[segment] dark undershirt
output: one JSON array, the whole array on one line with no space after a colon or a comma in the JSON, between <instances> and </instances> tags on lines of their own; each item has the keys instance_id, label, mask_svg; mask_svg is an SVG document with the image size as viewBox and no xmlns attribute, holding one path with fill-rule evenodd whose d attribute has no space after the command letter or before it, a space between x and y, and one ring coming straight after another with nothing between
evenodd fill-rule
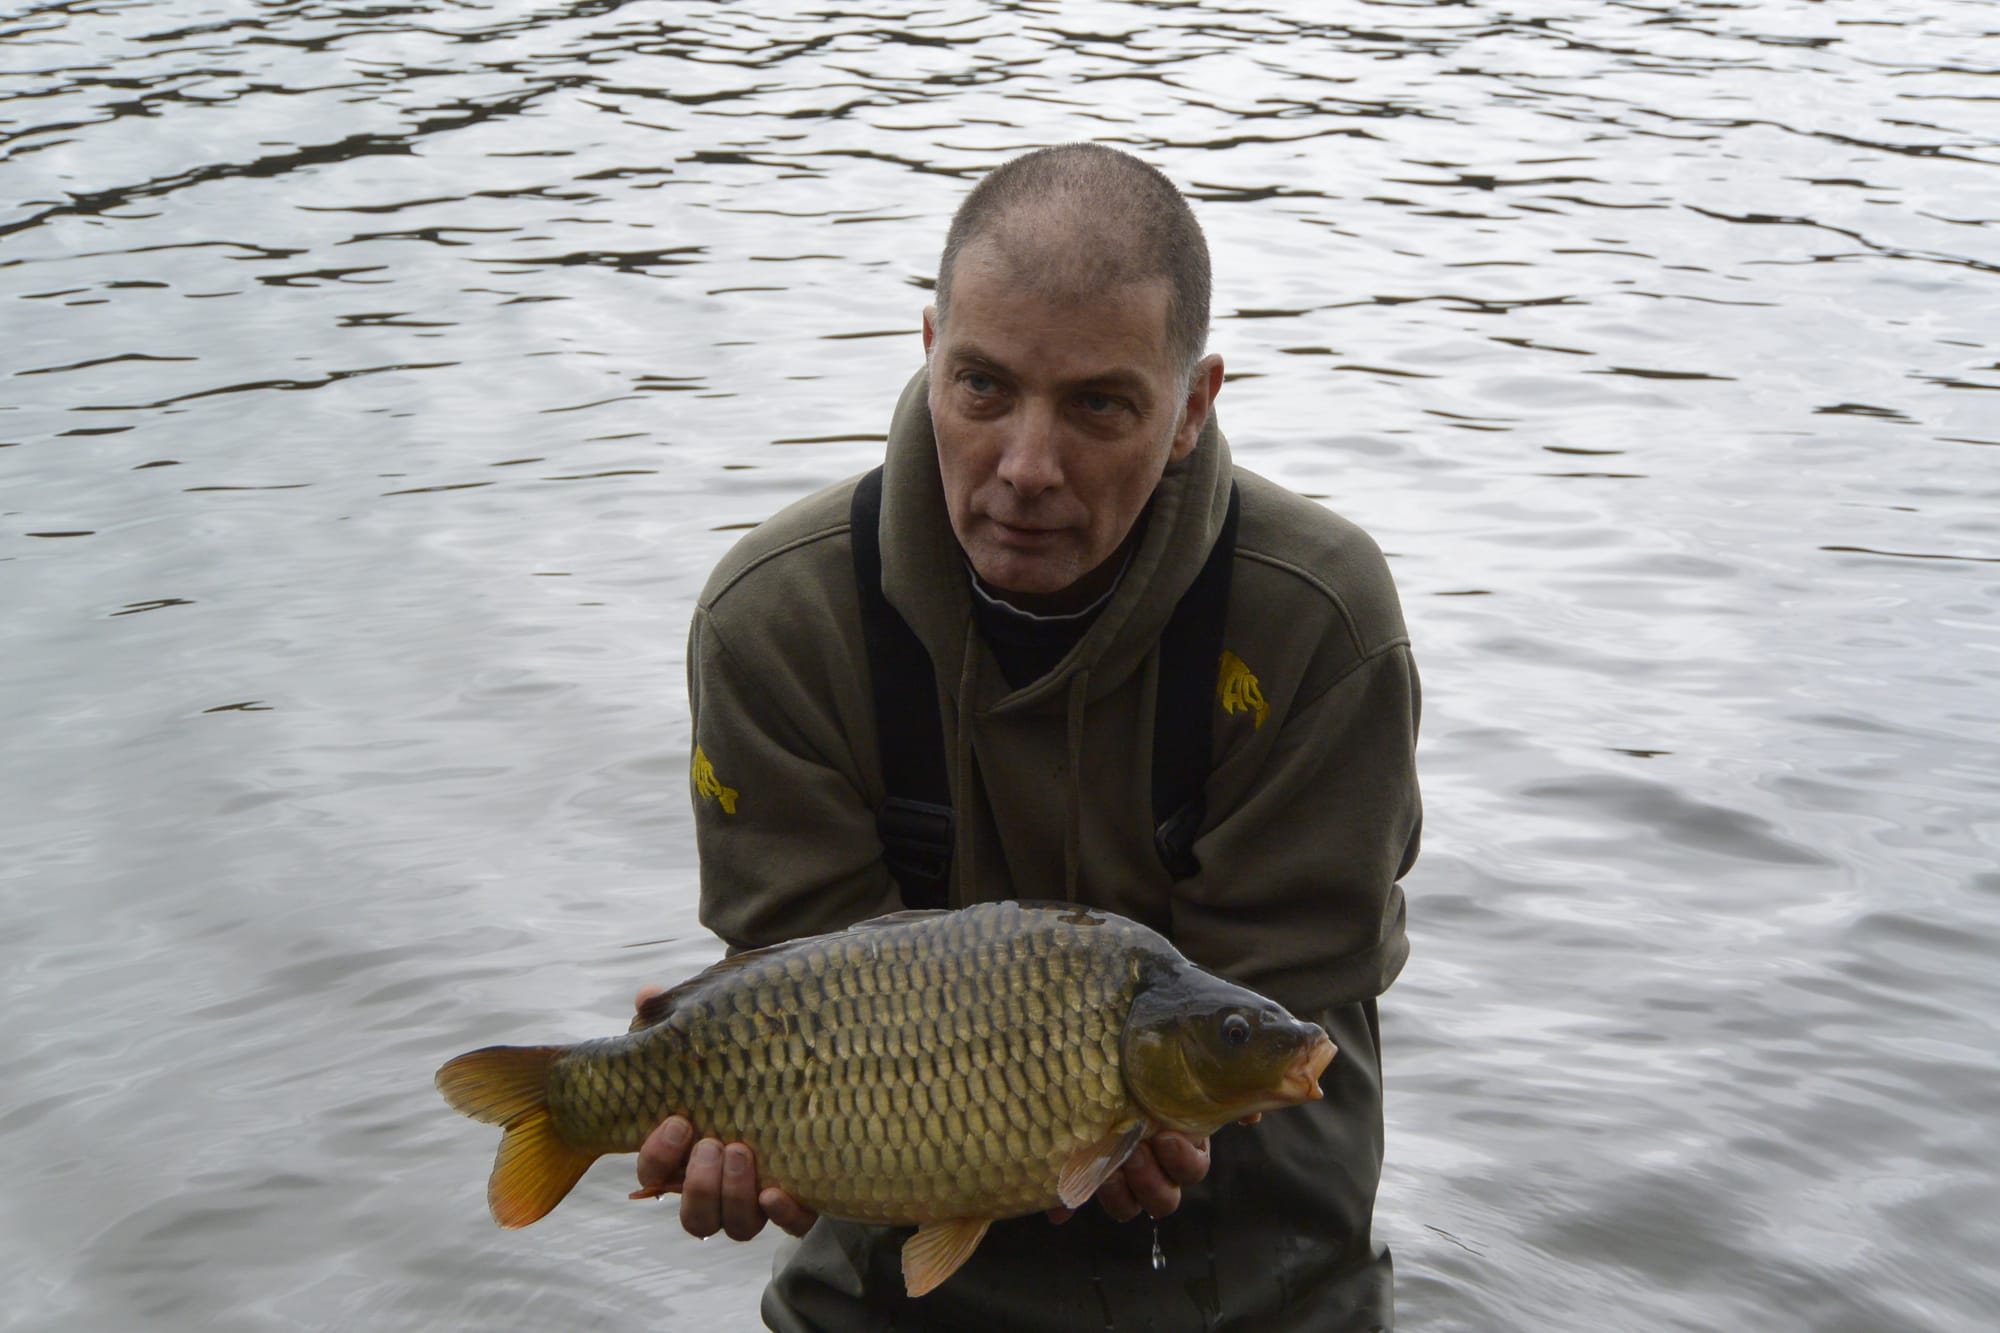
<instances>
[{"instance_id":1,"label":"dark undershirt","mask_svg":"<svg viewBox=\"0 0 2000 1333\"><path fill-rule=\"evenodd\" d=\"M989 646L1010 688L1017 691L1046 675L1080 640L1103 608L1101 603L1077 615L1065 617L1035 617L976 593L973 599L973 615L980 634Z\"/></svg>"},{"instance_id":2,"label":"dark undershirt","mask_svg":"<svg viewBox=\"0 0 2000 1333\"><path fill-rule=\"evenodd\" d=\"M1095 604L1069 616L1038 616L1018 610L984 589L974 576L973 617L978 630L992 652L1011 690L1020 690L1050 672L1088 631L1124 576L1122 566L1119 577ZM1122 544L1117 557L1126 562L1143 537L1150 515L1150 502Z\"/></svg>"}]
</instances>

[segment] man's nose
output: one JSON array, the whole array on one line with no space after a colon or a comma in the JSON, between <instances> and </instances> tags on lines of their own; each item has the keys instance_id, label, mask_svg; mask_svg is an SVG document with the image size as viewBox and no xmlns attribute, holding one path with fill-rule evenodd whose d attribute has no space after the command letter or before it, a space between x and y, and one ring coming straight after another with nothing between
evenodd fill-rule
<instances>
[{"instance_id":1,"label":"man's nose","mask_svg":"<svg viewBox=\"0 0 2000 1333\"><path fill-rule=\"evenodd\" d=\"M998 475L1018 494L1031 497L1060 486L1063 480L1060 452L1059 421L1053 406L1031 400L1012 415L999 462Z\"/></svg>"}]
</instances>

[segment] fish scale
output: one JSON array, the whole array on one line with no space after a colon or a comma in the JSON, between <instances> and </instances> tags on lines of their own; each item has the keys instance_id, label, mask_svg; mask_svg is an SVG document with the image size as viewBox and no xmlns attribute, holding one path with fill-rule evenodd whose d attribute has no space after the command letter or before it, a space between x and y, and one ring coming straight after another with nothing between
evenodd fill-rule
<instances>
[{"instance_id":1,"label":"fish scale","mask_svg":"<svg viewBox=\"0 0 2000 1333\"><path fill-rule=\"evenodd\" d=\"M1138 1113L1121 1084L1109 1011L1122 1012L1138 980L1125 931L1064 926L1056 914L1020 913L1029 928L988 916L948 916L920 936L878 943L859 931L820 952L760 960L726 974L729 989L713 997L699 979L663 1021L629 1036L579 1044L550 1069L550 1100L561 1136L578 1147L630 1153L666 1115L680 1113L714 1137L746 1142L756 1151L761 1177L835 1215L866 1221L923 1222L998 1210L1004 1215L1056 1206L1056 1180L1068 1155ZM950 1082L958 1112L941 1117L913 1105L910 1089ZM834 1022L820 1029L801 969L820 980ZM1032 1008L1021 1000L1027 988L1053 986ZM771 1041L772 1032L796 1030L798 1043ZM938 1170L947 1161L974 1170Z\"/></svg>"},{"instance_id":2,"label":"fish scale","mask_svg":"<svg viewBox=\"0 0 2000 1333\"><path fill-rule=\"evenodd\" d=\"M458 1057L439 1070L438 1085L457 1110L505 1128L488 1195L496 1221L522 1227L553 1208L598 1155L636 1151L668 1115L684 1115L705 1135L746 1144L755 1152L760 1186L779 1186L816 1211L850 1220L919 1226L904 1252L911 1293L928 1291L967 1259L989 1220L1084 1202L1153 1126L1206 1134L1240 1115L1311 1099L1333 1049L1322 1031L1257 995L1195 969L1155 932L1121 917L1055 904L994 903L955 911L901 913L840 932L737 955L644 1004L630 1033L567 1047L491 1047Z\"/></svg>"}]
</instances>

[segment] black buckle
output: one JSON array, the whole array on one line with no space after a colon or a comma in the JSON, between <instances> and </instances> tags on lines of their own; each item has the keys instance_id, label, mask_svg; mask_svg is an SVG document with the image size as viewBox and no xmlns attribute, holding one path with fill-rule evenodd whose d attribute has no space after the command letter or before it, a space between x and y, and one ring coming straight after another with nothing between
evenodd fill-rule
<instances>
[{"instance_id":1,"label":"black buckle","mask_svg":"<svg viewBox=\"0 0 2000 1333\"><path fill-rule=\"evenodd\" d=\"M1156 852L1174 880L1190 878L1201 870L1201 865L1193 850L1193 845L1206 813L1205 793L1198 792L1156 828L1154 839Z\"/></svg>"},{"instance_id":2,"label":"black buckle","mask_svg":"<svg viewBox=\"0 0 2000 1333\"><path fill-rule=\"evenodd\" d=\"M892 796L878 811L877 825L887 864L894 876L908 888L912 879L924 882L937 902L942 903L952 860L954 813L951 807Z\"/></svg>"}]
</instances>

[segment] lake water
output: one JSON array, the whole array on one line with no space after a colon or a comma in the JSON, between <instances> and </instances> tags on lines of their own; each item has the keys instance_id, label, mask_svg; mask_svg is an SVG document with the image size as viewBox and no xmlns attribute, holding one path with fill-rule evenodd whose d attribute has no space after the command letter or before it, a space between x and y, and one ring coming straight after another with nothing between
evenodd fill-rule
<instances>
[{"instance_id":1,"label":"lake water","mask_svg":"<svg viewBox=\"0 0 2000 1333\"><path fill-rule=\"evenodd\" d=\"M592 1036L622 1027L636 986L681 977L718 954L695 920L682 638L699 583L743 527L877 458L949 214L978 173L1026 146L1089 137L1135 148L1194 195L1216 255L1222 417L1240 460L1358 519L1391 551L1426 679L1426 853L1409 880L1414 961L1384 1002L1390 1154L1379 1214L1408 1330L1990 1330L2000 1309L2000 76L2000 10L1984 0L1121 3L395 3L13 0L0 23L0 938L0 1323L10 1329L749 1328L771 1246L686 1239L666 1205L626 1203L629 1166L605 1164L543 1225L504 1235L484 1215L492 1132L449 1114L429 1082L440 1060L485 1041Z\"/></svg>"}]
</instances>

